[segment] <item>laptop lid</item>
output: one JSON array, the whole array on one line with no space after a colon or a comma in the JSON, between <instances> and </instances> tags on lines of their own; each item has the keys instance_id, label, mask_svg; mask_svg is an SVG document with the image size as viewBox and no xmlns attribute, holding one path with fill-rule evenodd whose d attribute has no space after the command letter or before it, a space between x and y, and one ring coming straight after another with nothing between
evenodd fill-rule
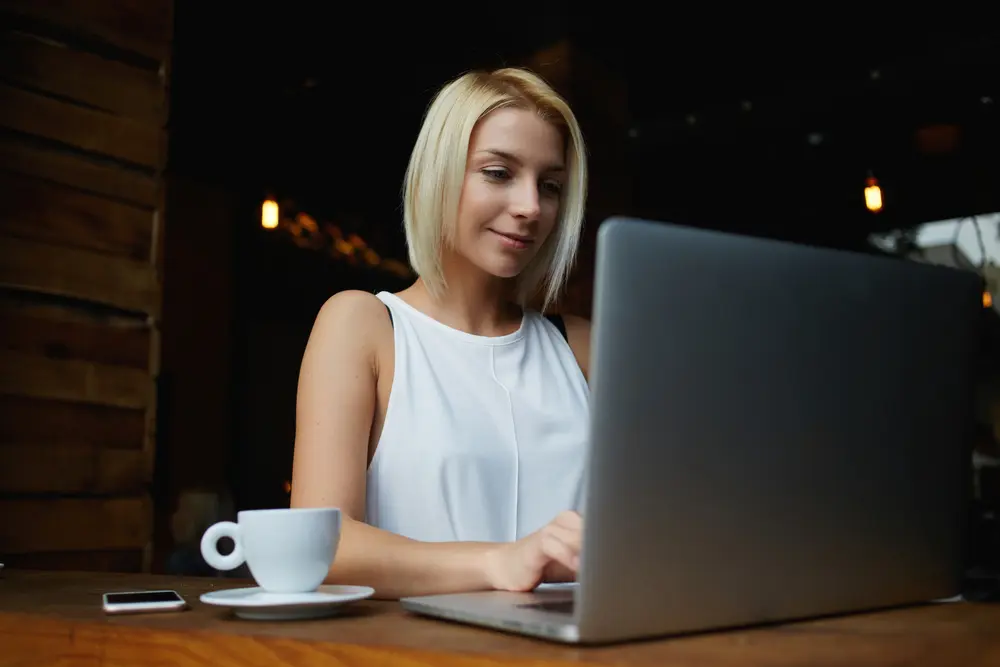
<instances>
[{"instance_id":1,"label":"laptop lid","mask_svg":"<svg viewBox=\"0 0 1000 667\"><path fill-rule=\"evenodd\" d=\"M599 230L591 363L592 439L585 505L585 545L576 614L583 640L617 639L766 622L902 604L953 595L959 588L970 447L972 365L982 313L980 280L976 274L913 262L617 217Z\"/></svg>"}]
</instances>

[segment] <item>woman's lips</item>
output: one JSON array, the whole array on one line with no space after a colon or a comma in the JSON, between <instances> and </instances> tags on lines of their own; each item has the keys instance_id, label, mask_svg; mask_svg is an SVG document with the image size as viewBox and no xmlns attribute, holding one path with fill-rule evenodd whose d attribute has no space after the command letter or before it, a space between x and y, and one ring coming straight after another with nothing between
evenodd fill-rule
<instances>
[{"instance_id":1,"label":"woman's lips","mask_svg":"<svg viewBox=\"0 0 1000 667\"><path fill-rule=\"evenodd\" d=\"M509 234L490 229L489 231L496 235L505 246L515 249L525 249L534 241L529 237L513 234Z\"/></svg>"}]
</instances>

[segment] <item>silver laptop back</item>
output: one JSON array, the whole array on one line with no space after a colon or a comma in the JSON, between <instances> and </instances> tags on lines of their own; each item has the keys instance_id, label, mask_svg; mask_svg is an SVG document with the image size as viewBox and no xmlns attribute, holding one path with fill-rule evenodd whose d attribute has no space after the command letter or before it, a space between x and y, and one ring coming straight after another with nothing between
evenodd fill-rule
<instances>
[{"instance_id":1,"label":"silver laptop back","mask_svg":"<svg viewBox=\"0 0 1000 667\"><path fill-rule=\"evenodd\" d=\"M910 262L627 219L611 219L599 231L591 356L592 438L585 515L585 542L575 616L580 641L608 641L762 623L898 605L954 595L960 584L970 448L972 366L981 316L981 283L974 274Z\"/></svg>"}]
</instances>

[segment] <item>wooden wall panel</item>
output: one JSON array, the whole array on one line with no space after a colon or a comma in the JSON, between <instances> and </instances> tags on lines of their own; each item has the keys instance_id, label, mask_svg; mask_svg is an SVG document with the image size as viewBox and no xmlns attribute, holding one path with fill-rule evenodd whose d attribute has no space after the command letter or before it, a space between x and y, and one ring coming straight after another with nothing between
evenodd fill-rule
<instances>
[{"instance_id":1,"label":"wooden wall panel","mask_svg":"<svg viewBox=\"0 0 1000 667\"><path fill-rule=\"evenodd\" d=\"M24 292L34 292L119 308L126 311L158 316L162 291L156 268L151 263L136 261L128 258L112 257L55 244L47 244L25 241L0 234L0 287L8 287Z\"/></svg>"},{"instance_id":2,"label":"wooden wall panel","mask_svg":"<svg viewBox=\"0 0 1000 667\"><path fill-rule=\"evenodd\" d=\"M107 156L142 167L152 169L157 166L161 153L162 130L147 123L82 106L0 83L0 126L22 133L49 138L76 149Z\"/></svg>"},{"instance_id":3,"label":"wooden wall panel","mask_svg":"<svg viewBox=\"0 0 1000 667\"><path fill-rule=\"evenodd\" d=\"M143 411L99 405L53 400L38 399L21 396L0 395L0 446L34 443L40 445L58 445L64 443L75 443L82 447L96 446L126 449L130 448L141 449L145 438L145 415Z\"/></svg>"},{"instance_id":4,"label":"wooden wall panel","mask_svg":"<svg viewBox=\"0 0 1000 667\"><path fill-rule=\"evenodd\" d=\"M8 553L47 552L82 550L142 549L148 541L152 526L148 519L148 499L137 495L132 497L109 498L24 498L0 500L0 515L18 517L18 522L0 522L0 544L6 544Z\"/></svg>"},{"instance_id":5,"label":"wooden wall panel","mask_svg":"<svg viewBox=\"0 0 1000 667\"><path fill-rule=\"evenodd\" d=\"M76 100L89 106L115 114L148 122L154 131L165 113L165 91L158 72L138 68L86 52L73 50L50 40L43 41L21 33L7 32L0 39L0 77L14 84L21 84L42 92Z\"/></svg>"},{"instance_id":6,"label":"wooden wall panel","mask_svg":"<svg viewBox=\"0 0 1000 667\"><path fill-rule=\"evenodd\" d=\"M40 20L53 27L82 38L92 39L146 58L154 62L165 62L169 60L171 48L173 21L173 0L0 0L0 10L22 17ZM56 30L49 30L50 34L61 34Z\"/></svg>"},{"instance_id":7,"label":"wooden wall panel","mask_svg":"<svg viewBox=\"0 0 1000 667\"><path fill-rule=\"evenodd\" d=\"M125 170L109 164L87 159L71 152L33 144L30 140L22 139L16 140L0 134L0 165L15 165L20 174L33 176L52 183L66 185L84 192L107 196L118 201L128 202L150 209L156 208L158 199L159 181L154 175L141 171Z\"/></svg>"},{"instance_id":8,"label":"wooden wall panel","mask_svg":"<svg viewBox=\"0 0 1000 667\"><path fill-rule=\"evenodd\" d=\"M148 369L151 332L147 324L134 318L69 310L65 306L14 299L9 295L0 295L0 349L55 358L88 360L103 364L142 369Z\"/></svg>"},{"instance_id":9,"label":"wooden wall panel","mask_svg":"<svg viewBox=\"0 0 1000 667\"><path fill-rule=\"evenodd\" d=\"M6 194L0 201L0 235L50 243L148 262L152 248L153 212L130 204L87 193L32 177L0 172L0 191Z\"/></svg>"},{"instance_id":10,"label":"wooden wall panel","mask_svg":"<svg viewBox=\"0 0 1000 667\"><path fill-rule=\"evenodd\" d=\"M0 0L0 562L22 568L148 569L153 523L152 495L162 275L161 250L173 0Z\"/></svg>"},{"instance_id":11,"label":"wooden wall panel","mask_svg":"<svg viewBox=\"0 0 1000 667\"><path fill-rule=\"evenodd\" d=\"M20 445L6 444L0 448L0 487L8 493L35 494L142 494L148 481L142 450L115 449L100 445L85 445L75 442L62 445L44 445L29 443ZM58 467L53 467L52 460L61 462Z\"/></svg>"}]
</instances>

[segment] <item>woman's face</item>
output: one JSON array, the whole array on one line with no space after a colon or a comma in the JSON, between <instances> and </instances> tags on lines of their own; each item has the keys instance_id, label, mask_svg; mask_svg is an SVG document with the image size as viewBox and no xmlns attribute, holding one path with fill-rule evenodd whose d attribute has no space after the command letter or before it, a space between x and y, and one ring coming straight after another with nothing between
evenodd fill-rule
<instances>
[{"instance_id":1,"label":"woman's face","mask_svg":"<svg viewBox=\"0 0 1000 667\"><path fill-rule=\"evenodd\" d=\"M532 111L509 108L498 110L481 120L470 139L467 167L458 211L455 250L469 262L491 275L507 279L518 275L535 255L551 233L557 221L565 172L563 139L559 130Z\"/></svg>"}]
</instances>

